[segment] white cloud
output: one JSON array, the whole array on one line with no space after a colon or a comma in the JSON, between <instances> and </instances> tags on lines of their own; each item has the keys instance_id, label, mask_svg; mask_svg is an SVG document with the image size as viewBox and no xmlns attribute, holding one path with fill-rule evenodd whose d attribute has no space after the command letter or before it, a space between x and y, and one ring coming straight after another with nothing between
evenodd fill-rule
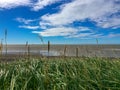
<instances>
[{"instance_id":1,"label":"white cloud","mask_svg":"<svg viewBox=\"0 0 120 90\"><path fill-rule=\"evenodd\" d=\"M90 28L86 27L79 26L79 28L78 26L79 31L87 31L92 30Z\"/></svg>"},{"instance_id":2,"label":"white cloud","mask_svg":"<svg viewBox=\"0 0 120 90\"><path fill-rule=\"evenodd\" d=\"M66 27L62 26L64 27L57 27L46 29L42 31L32 31L32 33L35 33L40 35L41 36L47 37L52 36L62 36L70 38L80 38L87 37L91 35L95 35L94 34L93 32L89 32L88 34L88 32L84 32L84 33L81 31L87 31L92 30L86 27L80 27L76 28L72 27Z\"/></svg>"},{"instance_id":3,"label":"white cloud","mask_svg":"<svg viewBox=\"0 0 120 90\"><path fill-rule=\"evenodd\" d=\"M61 27L56 27L58 28L53 28L47 29L43 31L34 31L31 33L37 33L41 35L42 36L48 37L49 36L67 36L75 34L77 34L78 30L73 28Z\"/></svg>"},{"instance_id":4,"label":"white cloud","mask_svg":"<svg viewBox=\"0 0 120 90\"><path fill-rule=\"evenodd\" d=\"M38 0L38 2L36 2L33 6L32 10L37 11L44 8L44 7L55 3L60 1L62 0Z\"/></svg>"},{"instance_id":5,"label":"white cloud","mask_svg":"<svg viewBox=\"0 0 120 90\"><path fill-rule=\"evenodd\" d=\"M79 33L79 34L68 36L68 38L87 38L85 37L89 38L92 37L90 36L94 34L95 33Z\"/></svg>"},{"instance_id":6,"label":"white cloud","mask_svg":"<svg viewBox=\"0 0 120 90\"><path fill-rule=\"evenodd\" d=\"M19 28L31 29L34 30L39 29L39 26L34 26L22 25L24 26L19 26Z\"/></svg>"},{"instance_id":7,"label":"white cloud","mask_svg":"<svg viewBox=\"0 0 120 90\"><path fill-rule=\"evenodd\" d=\"M37 11L44 8L44 7L55 3L60 1L62 0L37 0L37 2L34 2L34 0L0 0L0 10L3 9L9 9L14 8L20 6L29 6L32 10Z\"/></svg>"},{"instance_id":8,"label":"white cloud","mask_svg":"<svg viewBox=\"0 0 120 90\"><path fill-rule=\"evenodd\" d=\"M42 16L42 22L40 22L41 24L45 26L46 25L56 26L67 25L74 22L75 21L83 21L87 19L91 19L89 20L96 22L98 26L101 26L103 28L107 28L111 27L111 24L113 28L115 24L115 27L120 25L120 21L119 23L117 20L118 19L120 18L116 18L116 20L111 15L113 15L119 12L120 10L120 3L115 3L119 1L117 0L72 0L74 1L63 5L62 6L61 10L57 13L49 15L46 15ZM108 24L106 23L110 24L106 26L104 26L104 24ZM110 23L108 22L111 21L113 21L113 23ZM108 20L104 22L104 19L106 19ZM103 22L100 21L102 20Z\"/></svg>"},{"instance_id":9,"label":"white cloud","mask_svg":"<svg viewBox=\"0 0 120 90\"><path fill-rule=\"evenodd\" d=\"M35 20L22 18L16 18L17 21L27 25L19 26L19 28L23 28L35 30L40 28L45 30L41 31L33 31L33 33L37 33L41 35L46 37L49 36L56 36L73 37L102 37L102 34L97 34L95 30L95 32L80 32L83 31L92 31L92 30L86 27L77 26L75 27L71 27L70 25L75 22L77 21L82 22L88 19L92 21L96 22L96 26L98 26L104 28L114 28L112 29L120 28L120 15L116 13L120 13L120 2L119 0L72 0L72 2L70 2L61 6L59 12L52 14L43 15L41 18L40 25L41 26L32 26L29 24L37 20ZM63 0L38 0L37 2L33 2L33 0L0 0L0 9L9 9L14 8L20 6L28 6L33 9L32 10L36 11L40 10L49 5L50 5ZM113 36L113 34L108 35L111 36ZM119 3L117 3L118 1ZM116 36L118 36L117 34ZM114 35L115 37L115 34Z\"/></svg>"},{"instance_id":10,"label":"white cloud","mask_svg":"<svg viewBox=\"0 0 120 90\"><path fill-rule=\"evenodd\" d=\"M120 33L114 34L116 33L111 33L106 37L111 37L109 38L116 37L120 37Z\"/></svg>"},{"instance_id":11,"label":"white cloud","mask_svg":"<svg viewBox=\"0 0 120 90\"><path fill-rule=\"evenodd\" d=\"M97 24L99 26L105 28L112 28L113 29L120 28L120 16L115 16L111 18L104 18L103 20L99 20Z\"/></svg>"},{"instance_id":12,"label":"white cloud","mask_svg":"<svg viewBox=\"0 0 120 90\"><path fill-rule=\"evenodd\" d=\"M20 18L16 18L15 20L21 23L27 24L31 24L29 23L36 21L36 19L30 19Z\"/></svg>"},{"instance_id":13,"label":"white cloud","mask_svg":"<svg viewBox=\"0 0 120 90\"><path fill-rule=\"evenodd\" d=\"M20 6L27 6L31 4L30 0L0 0L0 9L9 9L14 8Z\"/></svg>"}]
</instances>

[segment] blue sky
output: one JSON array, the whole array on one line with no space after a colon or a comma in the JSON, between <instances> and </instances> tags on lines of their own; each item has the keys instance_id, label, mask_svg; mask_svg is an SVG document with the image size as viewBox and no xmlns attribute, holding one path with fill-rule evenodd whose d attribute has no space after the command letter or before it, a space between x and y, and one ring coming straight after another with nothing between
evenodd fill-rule
<instances>
[{"instance_id":1,"label":"blue sky","mask_svg":"<svg viewBox=\"0 0 120 90\"><path fill-rule=\"evenodd\" d=\"M4 41L4 32L6 28L8 32L7 40L9 44L23 44L27 41L32 44L37 44L42 43L40 39L41 36L45 42L43 43L47 43L48 39L51 43L56 44L96 44L96 37L98 40L100 45L101 44L120 44L120 0L0 0L0 37L1 41L3 39Z\"/></svg>"}]
</instances>

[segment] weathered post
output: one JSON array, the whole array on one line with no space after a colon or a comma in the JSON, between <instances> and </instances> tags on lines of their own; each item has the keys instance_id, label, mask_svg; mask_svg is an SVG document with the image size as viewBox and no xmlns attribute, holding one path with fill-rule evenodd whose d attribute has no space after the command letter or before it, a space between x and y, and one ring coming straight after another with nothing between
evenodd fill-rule
<instances>
[{"instance_id":1,"label":"weathered post","mask_svg":"<svg viewBox=\"0 0 120 90\"><path fill-rule=\"evenodd\" d=\"M28 61L30 58L30 45L28 45Z\"/></svg>"},{"instance_id":2,"label":"weathered post","mask_svg":"<svg viewBox=\"0 0 120 90\"><path fill-rule=\"evenodd\" d=\"M50 48L50 41L48 41L48 56L49 58Z\"/></svg>"},{"instance_id":3,"label":"weathered post","mask_svg":"<svg viewBox=\"0 0 120 90\"><path fill-rule=\"evenodd\" d=\"M64 57L66 57L67 46L65 44L64 51Z\"/></svg>"}]
</instances>

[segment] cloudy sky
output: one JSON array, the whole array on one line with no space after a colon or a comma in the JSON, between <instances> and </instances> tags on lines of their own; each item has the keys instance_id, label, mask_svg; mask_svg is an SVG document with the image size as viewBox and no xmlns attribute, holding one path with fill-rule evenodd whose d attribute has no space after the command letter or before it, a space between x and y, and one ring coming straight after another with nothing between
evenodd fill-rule
<instances>
[{"instance_id":1,"label":"cloudy sky","mask_svg":"<svg viewBox=\"0 0 120 90\"><path fill-rule=\"evenodd\" d=\"M0 0L0 39L4 39L4 32L6 28L8 32L7 39L7 40L9 44L23 44L27 41L28 41L33 44L42 43L40 39L43 38L45 44L49 40L54 44L94 44L96 43L96 39L98 39L99 43L102 44L120 44L120 0Z\"/></svg>"}]
</instances>

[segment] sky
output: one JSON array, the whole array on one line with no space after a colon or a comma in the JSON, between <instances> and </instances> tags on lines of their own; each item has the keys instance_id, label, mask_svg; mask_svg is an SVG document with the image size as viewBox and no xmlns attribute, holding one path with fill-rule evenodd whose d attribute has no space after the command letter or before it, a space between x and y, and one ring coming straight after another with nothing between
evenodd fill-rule
<instances>
[{"instance_id":1,"label":"sky","mask_svg":"<svg viewBox=\"0 0 120 90\"><path fill-rule=\"evenodd\" d=\"M97 39L99 44L120 44L120 0L0 0L0 39L3 43L5 40L5 30L7 30L7 40L8 44L25 44L27 40L30 44L38 44L47 43L47 41L49 41L53 44L96 44L97 42L96 43Z\"/></svg>"}]
</instances>

